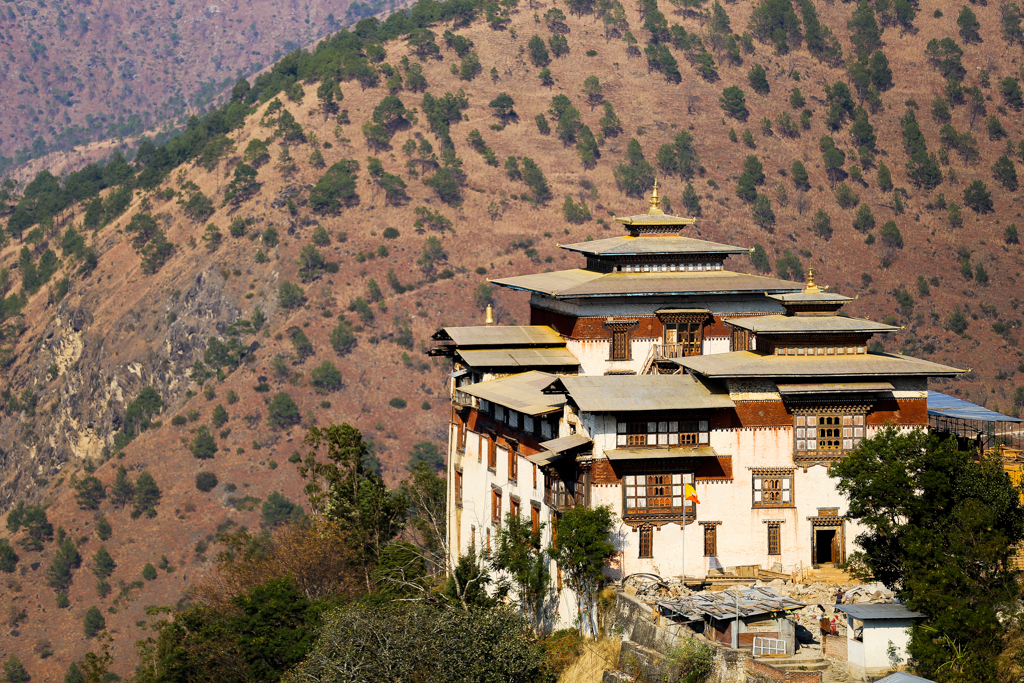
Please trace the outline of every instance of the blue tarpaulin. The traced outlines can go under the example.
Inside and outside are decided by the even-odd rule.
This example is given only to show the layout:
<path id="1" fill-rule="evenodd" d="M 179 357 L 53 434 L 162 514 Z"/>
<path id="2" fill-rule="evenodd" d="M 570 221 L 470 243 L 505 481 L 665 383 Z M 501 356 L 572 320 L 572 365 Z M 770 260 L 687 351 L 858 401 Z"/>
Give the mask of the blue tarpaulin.
<path id="1" fill-rule="evenodd" d="M 930 416 L 985 422 L 1024 422 L 1020 419 L 989 410 L 981 406 L 936 391 L 928 391 L 927 400 L 927 408 Z"/>

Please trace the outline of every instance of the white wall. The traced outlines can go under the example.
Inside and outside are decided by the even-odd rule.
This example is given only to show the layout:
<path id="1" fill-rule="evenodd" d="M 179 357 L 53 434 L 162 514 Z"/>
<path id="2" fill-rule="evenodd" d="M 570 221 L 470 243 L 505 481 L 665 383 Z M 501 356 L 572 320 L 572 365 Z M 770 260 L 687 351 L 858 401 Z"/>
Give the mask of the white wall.
<path id="1" fill-rule="evenodd" d="M 887 672 L 891 667 L 888 651 L 891 642 L 900 658 L 898 665 L 907 662 L 906 648 L 910 640 L 910 631 L 913 621 L 900 619 L 870 620 L 864 622 L 861 641 L 854 640 L 853 618 L 847 617 L 847 657 L 851 674 L 860 677 Z"/>

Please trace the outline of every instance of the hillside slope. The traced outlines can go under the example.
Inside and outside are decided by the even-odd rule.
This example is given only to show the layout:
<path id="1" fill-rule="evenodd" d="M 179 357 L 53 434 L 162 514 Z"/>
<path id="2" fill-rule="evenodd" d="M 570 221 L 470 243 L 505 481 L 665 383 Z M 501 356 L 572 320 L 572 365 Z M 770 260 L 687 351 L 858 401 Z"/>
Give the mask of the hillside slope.
<path id="1" fill-rule="evenodd" d="M 819 140 L 828 133 L 852 157 L 849 121 L 833 132 L 826 125 L 826 86 L 847 80 L 847 71 L 820 62 L 802 48 L 782 57 L 760 41 L 735 65 L 719 64 L 717 80 L 702 79 L 676 48 L 681 82 L 669 82 L 621 39 L 608 37 L 596 15 L 567 16 L 554 28 L 568 39 L 569 54 L 551 60 L 552 85 L 543 87 L 526 48 L 530 35 L 555 36 L 541 16 L 553 6 L 521 7 L 500 32 L 479 21 L 456 31 L 472 42 L 482 68 L 458 75 L 463 62 L 447 48 L 420 64 L 432 98 L 464 90 L 467 106 L 459 113 L 453 96 L 449 130 L 466 179 L 462 188 L 438 185 L 443 192 L 461 194 L 461 204 L 448 206 L 425 181 L 446 163 L 422 93 L 394 88 L 408 112 L 400 121 L 379 110 L 394 135 L 372 148 L 361 129 L 389 93 L 386 77 L 370 88 L 351 80 L 340 83 L 348 124 L 322 112 L 315 82 L 305 84 L 303 97 L 263 102 L 230 137 L 235 146 L 204 165 L 187 163 L 154 188 L 133 191 L 127 211 L 86 238 L 97 254 L 96 267 L 83 276 L 66 230 L 87 220 L 84 204 L 63 211 L 47 234 L 26 232 L 30 264 L 42 264 L 46 248 L 62 253 L 58 271 L 22 308 L 24 325 L 0 382 L 7 402 L 0 420 L 4 505 L 23 499 L 47 504 L 49 520 L 77 540 L 85 563 L 75 573 L 67 609 L 57 609 L 45 578 L 57 545 L 49 541 L 39 553 L 25 550 L 4 594 L 14 615 L 0 647 L 20 655 L 33 676 L 49 681 L 94 644 L 82 636 L 82 619 L 91 604 L 101 607 L 114 639 L 118 673 L 129 673 L 133 641 L 145 636 L 145 605 L 172 604 L 208 569 L 216 548 L 200 547 L 229 522 L 257 526 L 260 506 L 274 490 L 300 503 L 302 484 L 288 458 L 301 447 L 304 424 L 270 425 L 271 399 L 281 391 L 291 395 L 303 424 L 348 421 L 373 438 L 388 482 L 400 480 L 413 443 L 446 441 L 445 367 L 420 355 L 431 333 L 444 324 L 479 324 L 488 296 L 494 296 L 499 323 L 528 323 L 526 295 L 487 291 L 485 278 L 583 265 L 556 245 L 620 233 L 610 216 L 642 211 L 644 198 L 626 196 L 615 177 L 633 138 L 653 165 L 661 147 L 686 130 L 701 161 L 691 180 L 658 170 L 663 195 L 680 214 L 687 182 L 693 183 L 702 211 L 693 235 L 727 243 L 763 246 L 773 269 L 796 259 L 796 274 L 813 265 L 818 281 L 857 298 L 849 314 L 894 319 L 906 328 L 885 346 L 973 370 L 936 388 L 1008 411 L 1022 367 L 1017 348 L 1020 247 L 1006 240 L 1005 229 L 1020 217 L 1020 198 L 993 181 L 991 169 L 1008 139 L 988 139 L 981 116 L 975 121 L 976 159 L 950 153 L 941 184 L 928 193 L 908 180 L 900 120 L 912 99 L 929 151 L 940 149 L 939 126 L 928 110 L 946 82 L 924 57 L 929 39 L 958 35 L 954 16 L 933 17 L 937 6 L 922 2 L 913 32 L 888 28 L 882 37 L 895 82 L 870 120 L 878 139 L 876 154 L 905 193 L 902 214 L 868 169 L 864 184 L 845 180 L 872 212 L 876 228 L 861 232 L 852 226 L 858 207 L 840 208 L 825 171 Z M 996 115 L 1013 143 L 1024 137 L 1019 114 L 1000 112 L 999 80 L 1016 74 L 1018 50 L 999 37 L 999 8 L 978 6 L 982 43 L 963 45 L 967 86 L 986 68 L 990 81 L 986 115 Z M 107 500 L 96 510 L 80 510 L 69 483 L 90 468 L 109 487 L 122 464 L 133 478 L 150 471 L 164 493 L 155 517 L 134 519 Z M 559 142 L 551 98 L 564 94 L 593 132 L 601 130 L 602 102 L 588 103 L 582 88 L 588 76 L 597 76 L 622 126 L 603 138 L 599 159 L 586 169 L 574 144 Z M 770 200 L 775 222 L 759 226 L 735 191 L 748 154 L 757 155 L 767 179 L 756 191 Z M 104 543 L 116 563 L 110 595 L 101 599 L 95 589 L 89 560 L 101 545 L 93 530 L 101 512 L 113 523 L 113 537 Z M 935 208 L 939 193 L 963 206 L 963 188 L 977 178 L 992 190 L 993 212 L 963 211 L 963 227 L 951 228 L 946 209 Z M 253 140 L 270 141 L 249 198 L 233 203 L 223 201 Z M 765 133 L 757 122 L 789 111 L 791 88 L 800 87 L 812 115 L 794 137 Z M 164 403 L 152 426 L 124 446 L 129 404 L 152 386 Z M 550 185 L 552 200 L 537 205 L 524 181 L 510 179 L 504 164 L 508 156 L 534 160 Z M 846 26 L 853 4 L 820 5 L 820 16 L 850 52 Z M 746 92 L 747 122 L 724 117 L 718 99 L 734 83 Z M 338 366 L 344 387 L 318 391 L 311 384 L 314 369 L 326 360 Z M 218 448 L 212 460 L 198 460 L 188 448 L 207 426 Z M 163 554 L 176 570 L 132 588 L 145 562 L 157 564 Z M 577 225 L 564 220 L 564 197 L 587 205 L 593 217 Z M 665 8 L 669 21 L 704 35 L 710 22 Z M 504 125 L 488 104 L 504 91 L 518 113 Z M 754 63 L 765 68 L 771 92 L 756 95 L 746 77 Z M 387 43 L 384 63 L 398 69 L 410 50 L 405 41 Z M 0 266 L 16 267 L 25 245 L 14 239 L 0 253 Z M 199 471 L 214 471 L 221 483 L 210 493 L 198 492 L 193 480 Z M 751 7 L 726 5 L 733 30 L 743 33 Z M 790 169 L 796 159 L 806 163 L 810 190 L 794 188 Z M 305 302 L 281 307 L 284 282 L 301 285 Z M 968 131 L 970 112 L 965 104 L 952 110 L 952 126 Z M 830 214 L 832 232 L 811 230 L 817 210 Z M 631 6 L 623 12 L 635 36 L 648 38 Z M 223 366 L 200 382 L 196 361 Z M 962 335 L 948 329 L 957 306 L 963 314 Z M 754 149 L 728 138 L 750 128 Z M 357 343 L 347 350 L 342 318 L 350 323 Z M 335 178 L 325 192 L 311 191 L 326 173 Z M 534 117 L 544 113 L 553 131 L 541 134 Z M 902 247 L 893 235 L 880 229 L 890 219 L 898 226 Z M 153 249 L 161 229 L 174 251 Z M 749 260 L 734 258 L 728 267 L 754 272 Z M 314 210 L 332 198 L 342 201 L 336 212 Z M 966 250 L 971 278 L 964 278 L 958 250 Z M 229 413 L 226 424 L 213 423 L 218 404 Z M 209 343 L 239 340 L 233 352 Z M 408 184 L 403 201 L 393 175 Z M 316 240 L 322 264 L 307 250 Z M 208 216 L 199 195 L 213 200 Z M 475 128 L 484 144 L 467 141 Z"/>
<path id="2" fill-rule="evenodd" d="M 5 54 L 0 73 L 0 172 L 7 163 L 20 163 L 54 150 L 69 151 L 73 146 L 108 136 L 134 135 L 154 126 L 201 109 L 231 86 L 239 75 L 249 75 L 274 62 L 284 54 L 337 29 L 345 21 L 349 2 L 270 3 L 263 0 L 248 0 L 227 4 L 188 2 L 127 3 L 120 0 L 98 0 L 88 3 L 57 2 L 7 3 L 0 13 L 0 53 Z"/>

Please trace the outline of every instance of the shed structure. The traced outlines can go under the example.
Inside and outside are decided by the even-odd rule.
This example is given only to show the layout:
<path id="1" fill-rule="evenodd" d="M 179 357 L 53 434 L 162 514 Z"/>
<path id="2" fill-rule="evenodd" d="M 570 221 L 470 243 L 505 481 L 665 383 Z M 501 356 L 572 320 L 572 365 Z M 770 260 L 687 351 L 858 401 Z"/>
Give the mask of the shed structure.
<path id="1" fill-rule="evenodd" d="M 907 657 L 906 649 L 910 639 L 909 631 L 915 619 L 924 618 L 924 614 L 910 610 L 902 604 L 868 604 L 836 605 L 835 610 L 845 612 L 847 619 L 846 645 L 848 668 L 851 675 L 862 679 L 885 674 L 895 665 L 905 664 Z M 898 661 L 891 660 L 889 654 L 890 643 L 894 648 Z"/>
<path id="2" fill-rule="evenodd" d="M 966 447 L 971 441 L 978 448 L 987 450 L 999 446 L 1008 446 L 1019 451 L 1024 445 L 1024 431 L 1021 424 L 1024 420 L 999 413 L 943 393 L 928 390 L 927 403 L 929 426 L 933 432 L 956 436 Z"/>

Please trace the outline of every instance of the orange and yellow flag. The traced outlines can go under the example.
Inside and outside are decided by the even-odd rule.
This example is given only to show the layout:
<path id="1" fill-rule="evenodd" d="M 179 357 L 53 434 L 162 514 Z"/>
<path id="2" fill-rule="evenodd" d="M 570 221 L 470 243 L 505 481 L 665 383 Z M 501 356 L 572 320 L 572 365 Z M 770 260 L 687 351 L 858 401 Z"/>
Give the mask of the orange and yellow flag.
<path id="1" fill-rule="evenodd" d="M 684 496 L 687 501 L 691 501 L 695 503 L 700 504 L 697 494 L 693 486 L 689 484 L 685 484 L 684 491 Z"/>

